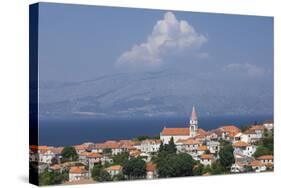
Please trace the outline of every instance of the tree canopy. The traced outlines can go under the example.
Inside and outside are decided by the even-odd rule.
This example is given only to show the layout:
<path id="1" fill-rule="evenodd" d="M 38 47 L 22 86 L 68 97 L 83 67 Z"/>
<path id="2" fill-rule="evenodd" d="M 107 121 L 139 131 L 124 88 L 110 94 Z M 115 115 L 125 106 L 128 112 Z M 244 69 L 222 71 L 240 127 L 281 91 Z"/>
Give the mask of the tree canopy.
<path id="1" fill-rule="evenodd" d="M 220 157 L 219 161 L 222 166 L 222 167 L 225 171 L 229 171 L 231 167 L 231 166 L 234 162 L 235 161 L 233 153 L 234 150 L 231 144 L 229 143 L 227 144 L 225 144 L 222 148 L 219 153 L 219 157 Z"/>
<path id="2" fill-rule="evenodd" d="M 188 176 L 192 175 L 192 171 L 195 163 L 194 162 L 194 161 L 190 155 L 185 153 L 175 154 L 174 152 L 172 155 L 172 153 L 165 156 L 161 156 L 160 154 L 160 158 L 157 160 L 157 164 L 158 172 L 160 177 L 175 177 Z"/>
<path id="3" fill-rule="evenodd" d="M 78 159 L 78 155 L 74 147 L 70 146 L 66 146 L 62 151 L 62 156 L 65 161 L 76 161 Z"/>
<path id="4" fill-rule="evenodd" d="M 123 174 L 126 175 L 128 179 L 137 179 L 144 178 L 146 174 L 146 165 L 144 161 L 140 158 L 139 157 L 137 158 L 133 158 L 129 160 L 126 162 L 125 163 L 123 167 Z"/>
<path id="5" fill-rule="evenodd" d="M 252 155 L 256 158 L 263 155 L 272 155 L 272 151 L 269 151 L 271 150 L 264 146 L 258 146 L 254 154 Z"/>

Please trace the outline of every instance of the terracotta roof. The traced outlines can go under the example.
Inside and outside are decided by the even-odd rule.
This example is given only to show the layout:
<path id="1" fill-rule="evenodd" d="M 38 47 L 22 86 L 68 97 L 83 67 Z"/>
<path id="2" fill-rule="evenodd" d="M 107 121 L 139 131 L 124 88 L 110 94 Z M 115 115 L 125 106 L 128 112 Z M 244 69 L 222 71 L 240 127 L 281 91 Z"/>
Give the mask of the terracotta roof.
<path id="1" fill-rule="evenodd" d="M 77 150 L 86 150 L 88 147 L 89 146 L 83 145 L 76 145 L 73 147 Z"/>
<path id="2" fill-rule="evenodd" d="M 187 128 L 164 128 L 161 133 L 163 135 L 189 135 L 189 129 Z"/>
<path id="3" fill-rule="evenodd" d="M 55 154 L 61 154 L 62 150 L 63 152 L 63 147 L 56 147 L 49 149 Z"/>
<path id="4" fill-rule="evenodd" d="M 111 166 L 105 169 L 107 171 L 121 171 L 122 170 L 122 166 L 120 165 L 115 165 Z"/>
<path id="5" fill-rule="evenodd" d="M 199 146 L 197 150 L 200 151 L 204 151 L 208 150 L 208 147 L 204 145 L 200 145 L 202 146 Z"/>
<path id="6" fill-rule="evenodd" d="M 268 120 L 264 121 L 264 124 L 273 124 L 274 123 L 273 120 Z"/>
<path id="7" fill-rule="evenodd" d="M 256 134 L 255 130 L 253 129 L 249 129 L 245 131 L 244 134 Z"/>
<path id="8" fill-rule="evenodd" d="M 213 155 L 211 154 L 204 154 L 199 157 L 202 159 L 213 159 Z"/>
<path id="9" fill-rule="evenodd" d="M 263 164 L 259 161 L 255 160 L 251 162 L 250 165 L 251 166 L 257 167 L 258 166 L 263 166 Z"/>
<path id="10" fill-rule="evenodd" d="M 145 143 L 156 144 L 160 144 L 161 142 L 161 140 L 159 139 L 147 139 L 145 140 L 144 140 L 140 143 Z"/>
<path id="11" fill-rule="evenodd" d="M 50 148 L 47 146 L 37 146 L 37 149 L 40 150 L 48 150 Z M 35 145 L 34 147 L 36 147 Z"/>
<path id="12" fill-rule="evenodd" d="M 273 160 L 273 155 L 263 155 L 257 158 L 259 160 Z"/>
<path id="13" fill-rule="evenodd" d="M 102 143 L 98 143 L 93 146 L 93 148 L 102 149 L 111 148 L 109 149 L 113 149 L 120 148 L 121 147 L 120 143 L 119 143 L 115 141 L 109 141 Z"/>
<path id="14" fill-rule="evenodd" d="M 49 167 L 53 170 L 57 170 L 61 169 L 61 165 L 57 164 L 54 165 Z"/>
<path id="15" fill-rule="evenodd" d="M 93 152 L 84 152 L 80 154 L 80 156 L 84 156 L 88 158 L 100 158 L 103 156 L 101 154 Z"/>
<path id="16" fill-rule="evenodd" d="M 134 150 L 129 153 L 129 155 L 133 157 L 136 157 L 140 155 L 142 153 L 138 150 Z"/>
<path id="17" fill-rule="evenodd" d="M 188 145 L 200 144 L 199 143 L 197 140 L 193 139 L 189 138 L 191 139 L 180 139 L 175 143 L 182 143 Z"/>
<path id="18" fill-rule="evenodd" d="M 81 179 L 79 180 L 71 181 L 67 181 L 62 184 L 67 185 L 72 185 L 83 184 L 87 184 L 96 183 L 96 181 L 91 179 Z"/>
<path id="19" fill-rule="evenodd" d="M 156 164 L 154 164 L 151 162 L 150 162 L 146 164 L 146 171 L 155 171 L 156 167 Z"/>
<path id="20" fill-rule="evenodd" d="M 69 173 L 77 174 L 81 174 L 89 172 L 84 168 L 86 167 L 83 166 L 75 166 L 70 168 Z"/>
<path id="21" fill-rule="evenodd" d="M 225 132 L 237 132 L 237 133 L 242 131 L 236 126 L 234 125 L 228 125 L 220 127 L 221 130 Z"/>
<path id="22" fill-rule="evenodd" d="M 200 128 L 197 130 L 197 134 L 204 136 L 208 134 L 207 133 L 204 129 Z"/>
<path id="23" fill-rule="evenodd" d="M 264 126 L 262 125 L 253 125 L 253 126 L 249 128 L 252 130 L 264 130 Z"/>
<path id="24" fill-rule="evenodd" d="M 241 141 L 237 141 L 239 142 L 235 142 L 233 145 L 233 147 L 245 147 L 249 146 L 249 144 L 245 142 Z"/>

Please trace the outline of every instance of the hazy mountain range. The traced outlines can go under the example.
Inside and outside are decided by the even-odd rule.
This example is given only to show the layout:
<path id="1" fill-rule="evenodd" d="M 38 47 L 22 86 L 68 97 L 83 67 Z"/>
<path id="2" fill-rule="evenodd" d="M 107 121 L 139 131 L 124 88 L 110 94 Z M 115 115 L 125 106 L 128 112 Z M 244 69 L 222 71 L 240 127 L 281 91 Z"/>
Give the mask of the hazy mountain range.
<path id="1" fill-rule="evenodd" d="M 135 73 L 122 73 L 109 75 L 93 76 L 93 79 L 83 81 L 62 83 L 58 82 L 40 81 L 39 86 L 40 117 L 78 116 L 103 117 L 140 117 L 183 116 L 189 114 L 193 105 L 195 105 L 199 114 L 203 116 L 208 115 L 248 115 L 269 114 L 273 113 L 273 90 L 272 85 L 267 85 L 268 81 L 259 80 L 235 79 L 226 77 L 222 80 L 222 75 L 216 77 L 215 74 L 210 75 L 206 74 L 202 75 L 192 73 L 188 71 L 163 70 L 157 72 Z"/>

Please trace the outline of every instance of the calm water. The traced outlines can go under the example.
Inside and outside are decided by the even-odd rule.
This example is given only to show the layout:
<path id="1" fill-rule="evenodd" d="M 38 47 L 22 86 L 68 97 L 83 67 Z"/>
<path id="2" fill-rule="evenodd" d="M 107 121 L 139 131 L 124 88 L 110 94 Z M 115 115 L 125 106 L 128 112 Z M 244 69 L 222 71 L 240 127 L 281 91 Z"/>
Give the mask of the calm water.
<path id="1" fill-rule="evenodd" d="M 157 119 L 104 119 L 106 120 L 94 119 L 81 118 L 77 119 L 40 119 L 39 136 L 40 136 L 39 143 L 41 145 L 63 146 L 80 144 L 86 142 L 101 142 L 106 140 L 119 139 L 131 139 L 143 135 L 154 136 L 158 135 L 164 126 L 169 127 L 184 127 L 187 121 L 187 118 Z M 239 126 L 262 122 L 268 119 L 272 119 L 272 116 L 268 115 L 269 116 L 257 116 L 249 117 L 241 116 L 207 117 L 199 119 L 199 127 L 208 130 L 216 128 L 222 125 L 233 124 Z"/>

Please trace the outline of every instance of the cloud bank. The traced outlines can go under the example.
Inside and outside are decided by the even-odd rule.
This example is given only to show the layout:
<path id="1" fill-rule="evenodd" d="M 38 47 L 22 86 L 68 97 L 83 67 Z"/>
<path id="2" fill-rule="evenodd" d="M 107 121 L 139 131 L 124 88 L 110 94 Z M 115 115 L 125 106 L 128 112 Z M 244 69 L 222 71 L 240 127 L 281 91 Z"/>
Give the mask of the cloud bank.
<path id="1" fill-rule="evenodd" d="M 145 68 L 158 67 L 164 63 L 164 58 L 167 56 L 177 54 L 193 55 L 196 58 L 204 58 L 208 54 L 199 52 L 198 50 L 206 41 L 207 43 L 207 38 L 203 35 L 198 33 L 186 20 L 178 20 L 172 12 L 166 12 L 162 20 L 157 21 L 156 25 L 153 28 L 152 33 L 148 36 L 146 41 L 140 44 L 136 44 L 129 50 L 123 53 L 117 60 L 116 65 L 121 66 L 125 66 L 131 68 Z"/>
<path id="2" fill-rule="evenodd" d="M 253 64 L 247 63 L 241 64 L 243 63 L 231 63 L 233 64 L 229 64 L 224 67 L 223 70 L 224 71 L 235 73 L 245 74 L 251 77 L 256 77 L 263 76 L 266 72 L 266 70 L 264 68 L 257 66 Z"/>

